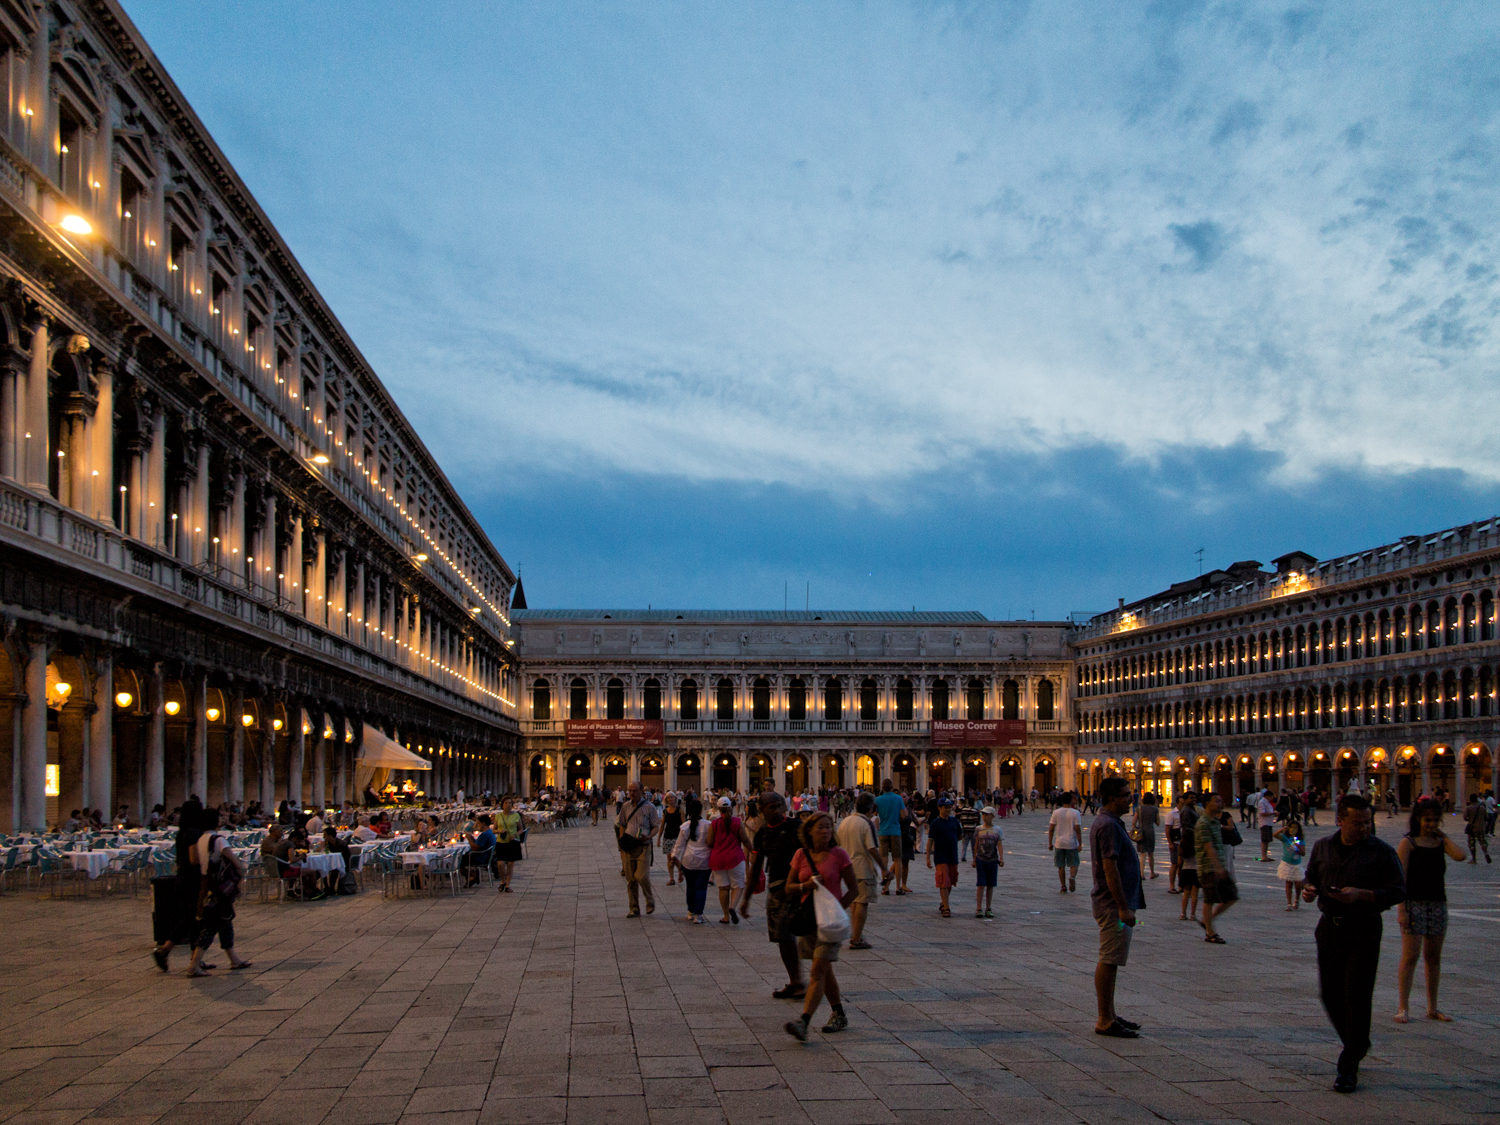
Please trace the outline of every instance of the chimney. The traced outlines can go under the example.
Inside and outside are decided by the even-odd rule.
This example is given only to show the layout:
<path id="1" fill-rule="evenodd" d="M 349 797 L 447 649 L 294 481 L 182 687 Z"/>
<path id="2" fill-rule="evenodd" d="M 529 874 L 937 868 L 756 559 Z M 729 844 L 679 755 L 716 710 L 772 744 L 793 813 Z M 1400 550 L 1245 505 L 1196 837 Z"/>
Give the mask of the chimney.
<path id="1" fill-rule="evenodd" d="M 1125 601 L 1123 597 L 1119 597 L 1118 600 L 1118 607 L 1116 608 L 1123 609 L 1125 606 Z"/>

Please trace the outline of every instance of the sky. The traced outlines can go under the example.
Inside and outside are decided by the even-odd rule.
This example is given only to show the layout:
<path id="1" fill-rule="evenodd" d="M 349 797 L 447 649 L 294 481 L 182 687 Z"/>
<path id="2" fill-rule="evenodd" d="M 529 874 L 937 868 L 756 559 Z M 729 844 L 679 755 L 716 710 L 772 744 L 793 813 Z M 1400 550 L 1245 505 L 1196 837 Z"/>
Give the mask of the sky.
<path id="1" fill-rule="evenodd" d="M 1500 4 L 1027 3 L 1022 0 L 702 4 L 443 3 L 124 0 L 125 7 L 539 607 L 776 608 L 953 609 L 1044 619 L 1111 608 L 1209 568 L 1301 550 L 1325 558 L 1500 512 L 1500 463 L 1494 454 L 1500 196 Z"/>

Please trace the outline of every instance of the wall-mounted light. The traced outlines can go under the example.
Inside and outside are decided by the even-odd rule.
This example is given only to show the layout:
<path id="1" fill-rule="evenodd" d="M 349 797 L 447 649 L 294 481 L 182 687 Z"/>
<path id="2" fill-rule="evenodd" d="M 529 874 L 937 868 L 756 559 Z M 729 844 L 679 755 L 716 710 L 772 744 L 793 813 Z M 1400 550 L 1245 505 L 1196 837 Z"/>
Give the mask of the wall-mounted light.
<path id="1" fill-rule="evenodd" d="M 274 719 L 272 725 L 274 730 L 279 731 L 283 728 L 283 721 L 279 719 Z"/>
<path id="2" fill-rule="evenodd" d="M 127 691 L 121 691 L 115 695 L 115 701 L 120 708 L 129 708 L 133 701 L 133 694 Z"/>
<path id="3" fill-rule="evenodd" d="M 249 727 L 253 726 L 255 720 L 252 714 L 247 713 L 242 715 L 242 725 L 248 728 Z"/>
<path id="4" fill-rule="evenodd" d="M 64 230 L 70 233 L 83 236 L 93 234 L 93 229 L 90 223 L 81 216 L 76 214 L 67 214 L 57 224 Z"/>
<path id="5" fill-rule="evenodd" d="M 219 719 L 221 712 L 216 708 L 211 707 L 206 710 L 206 717 L 211 722 L 217 721 Z"/>
<path id="6" fill-rule="evenodd" d="M 167 715 L 171 716 L 175 716 L 179 713 L 181 705 L 176 701 L 169 701 L 164 704 L 164 709 Z"/>

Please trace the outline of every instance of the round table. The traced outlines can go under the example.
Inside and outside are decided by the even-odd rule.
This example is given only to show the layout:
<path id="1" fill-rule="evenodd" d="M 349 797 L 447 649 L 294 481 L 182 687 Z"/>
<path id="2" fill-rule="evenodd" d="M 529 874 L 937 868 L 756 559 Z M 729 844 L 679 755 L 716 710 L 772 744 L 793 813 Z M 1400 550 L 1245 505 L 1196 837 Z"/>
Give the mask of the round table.
<path id="1" fill-rule="evenodd" d="M 61 853 L 70 860 L 74 871 L 87 871 L 89 880 L 96 879 L 106 871 L 113 860 L 124 853 L 118 850 L 99 850 L 83 852 L 71 852 Z"/>
<path id="2" fill-rule="evenodd" d="M 310 854 L 302 861 L 301 866 L 304 870 L 311 870 L 326 876 L 332 871 L 345 872 L 345 866 L 342 854 L 336 853 L 316 853 Z"/>

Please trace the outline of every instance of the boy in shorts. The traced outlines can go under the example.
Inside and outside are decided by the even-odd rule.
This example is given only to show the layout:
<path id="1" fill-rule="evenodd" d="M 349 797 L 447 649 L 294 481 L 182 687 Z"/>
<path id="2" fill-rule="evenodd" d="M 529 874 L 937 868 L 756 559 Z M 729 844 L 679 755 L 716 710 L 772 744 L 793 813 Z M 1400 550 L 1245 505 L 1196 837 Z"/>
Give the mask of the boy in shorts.
<path id="1" fill-rule="evenodd" d="M 982 824 L 974 833 L 972 866 L 976 868 L 976 918 L 993 919 L 992 900 L 999 867 L 1004 866 L 1003 851 L 1003 832 L 995 822 L 995 809 L 991 806 L 986 806 L 981 810 Z"/>

